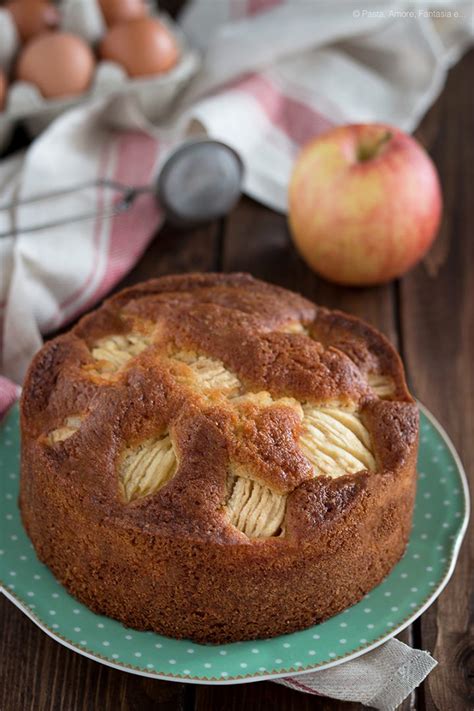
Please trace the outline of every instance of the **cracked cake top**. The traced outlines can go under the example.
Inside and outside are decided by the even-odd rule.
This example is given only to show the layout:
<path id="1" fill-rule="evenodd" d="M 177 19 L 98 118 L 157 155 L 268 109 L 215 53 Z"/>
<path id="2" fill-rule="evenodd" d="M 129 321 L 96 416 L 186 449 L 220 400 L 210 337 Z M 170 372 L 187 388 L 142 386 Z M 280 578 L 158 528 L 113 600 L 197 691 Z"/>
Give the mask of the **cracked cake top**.
<path id="1" fill-rule="evenodd" d="M 298 295 L 243 274 L 199 274 L 159 278 L 122 291 L 84 318 L 68 333 L 49 342 L 32 363 L 23 392 L 22 431 L 34 441 L 38 456 L 54 477 L 67 477 L 71 497 L 90 497 L 98 516 L 159 535 L 251 544 L 272 541 L 271 545 L 284 545 L 308 539 L 370 489 L 375 477 L 395 476 L 417 444 L 417 410 L 405 384 L 402 363 L 388 341 L 374 329 L 355 318 L 316 306 Z"/>

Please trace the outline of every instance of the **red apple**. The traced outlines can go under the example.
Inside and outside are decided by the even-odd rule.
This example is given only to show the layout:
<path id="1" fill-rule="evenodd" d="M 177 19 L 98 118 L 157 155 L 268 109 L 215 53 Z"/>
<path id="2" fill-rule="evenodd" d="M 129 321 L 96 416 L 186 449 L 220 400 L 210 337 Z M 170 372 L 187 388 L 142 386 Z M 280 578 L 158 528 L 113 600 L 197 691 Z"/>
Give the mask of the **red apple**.
<path id="1" fill-rule="evenodd" d="M 423 148 L 410 136 L 396 128 L 380 124 L 343 126 L 333 129 L 309 143 L 297 159 L 289 185 L 289 223 L 294 242 L 309 266 L 328 280 L 347 285 L 371 285 L 386 282 L 399 276 L 416 264 L 428 250 L 438 230 L 442 208 L 441 188 L 435 166 Z"/>

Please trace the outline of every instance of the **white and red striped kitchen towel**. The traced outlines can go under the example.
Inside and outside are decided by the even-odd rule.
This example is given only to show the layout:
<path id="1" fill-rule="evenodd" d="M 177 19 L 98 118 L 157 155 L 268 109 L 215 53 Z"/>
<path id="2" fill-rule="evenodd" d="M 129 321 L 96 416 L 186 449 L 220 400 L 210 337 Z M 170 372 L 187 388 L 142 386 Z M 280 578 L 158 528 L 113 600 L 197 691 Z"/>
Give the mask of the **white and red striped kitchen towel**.
<path id="1" fill-rule="evenodd" d="M 190 42 L 203 51 L 203 68 L 184 95 L 173 119 L 158 127 L 149 125 L 131 99 L 121 98 L 75 109 L 57 119 L 25 153 L 0 162 L 0 203 L 104 177 L 136 186 L 152 182 L 168 152 L 183 138 L 197 131 L 222 140 L 237 149 L 246 163 L 245 192 L 275 210 L 285 212 L 287 182 L 295 155 L 307 140 L 339 123 L 383 121 L 411 131 L 441 90 L 449 67 L 474 38 L 472 2 L 418 2 L 321 0 L 193 0 L 181 21 Z M 98 219 L 0 239 L 0 412 L 17 397 L 28 363 L 42 343 L 42 335 L 60 327 L 99 301 L 136 261 L 161 223 L 160 210 L 152 196 L 144 194 L 127 214 L 106 221 Z M 394 642 L 335 669 L 284 681 L 302 690 L 355 700 L 384 709 L 393 709 L 426 675 L 436 663 L 429 655 Z M 108 208 L 113 197 L 112 192 L 98 188 L 62 198 L 0 212 L 0 232 L 91 210 Z"/>
<path id="2" fill-rule="evenodd" d="M 131 100 L 123 99 L 79 108 L 61 116 L 23 155 L 0 163 L 0 203 L 106 176 L 133 185 L 151 183 L 168 151 L 195 128 L 230 144 L 240 152 L 246 166 L 245 192 L 277 210 L 285 211 L 287 183 L 294 157 L 307 140 L 337 123 L 384 121 L 410 131 L 442 88 L 447 69 L 473 38 L 472 2 L 447 2 L 435 4 L 452 15 L 446 19 L 430 16 L 428 4 L 382 0 L 365 3 L 336 0 L 194 0 L 181 21 L 190 42 L 203 51 L 203 67 L 181 102 L 174 120 L 158 128 L 148 124 Z M 41 346 L 43 334 L 54 330 L 97 302 L 132 266 L 158 228 L 162 216 L 152 196 L 143 195 L 128 214 L 106 221 L 96 220 L 0 239 L 0 373 L 20 384 L 33 353 Z M 98 190 L 0 212 L 0 232 L 107 206 L 113 197 L 110 191 Z"/>

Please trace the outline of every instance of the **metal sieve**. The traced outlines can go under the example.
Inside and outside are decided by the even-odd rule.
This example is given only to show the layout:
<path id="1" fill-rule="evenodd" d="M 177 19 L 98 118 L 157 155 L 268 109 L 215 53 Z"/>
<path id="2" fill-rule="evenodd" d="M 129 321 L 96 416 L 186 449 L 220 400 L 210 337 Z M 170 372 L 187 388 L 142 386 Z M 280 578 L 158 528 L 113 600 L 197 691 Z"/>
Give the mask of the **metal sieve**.
<path id="1" fill-rule="evenodd" d="M 189 227 L 204 223 L 223 216 L 229 212 L 241 196 L 244 168 L 242 160 L 236 151 L 222 142 L 210 139 L 200 139 L 186 142 L 173 152 L 164 163 L 155 182 L 146 186 L 132 186 L 108 179 L 92 180 L 67 188 L 46 192 L 0 206 L 0 211 L 11 210 L 22 205 L 37 203 L 93 188 L 111 189 L 119 195 L 110 208 L 102 211 L 92 210 L 39 224 L 35 224 L 0 232 L 0 237 L 12 236 L 20 233 L 37 231 L 75 222 L 98 218 L 106 219 L 127 211 L 139 195 L 149 193 L 154 195 L 167 218 L 175 224 L 184 227 Z"/>

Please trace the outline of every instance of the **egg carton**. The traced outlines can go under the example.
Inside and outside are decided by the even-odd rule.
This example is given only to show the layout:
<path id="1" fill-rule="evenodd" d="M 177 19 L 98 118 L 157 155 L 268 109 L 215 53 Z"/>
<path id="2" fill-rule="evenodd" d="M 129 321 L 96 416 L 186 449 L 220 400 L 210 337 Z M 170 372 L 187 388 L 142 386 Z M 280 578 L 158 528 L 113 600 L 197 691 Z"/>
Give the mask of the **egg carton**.
<path id="1" fill-rule="evenodd" d="M 54 99 L 45 99 L 33 84 L 21 81 L 14 81 L 9 84 L 4 110 L 0 112 L 0 151 L 6 146 L 16 123 L 21 120 L 31 136 L 36 136 L 64 111 L 99 98 L 126 94 L 134 96 L 145 117 L 151 122 L 156 122 L 165 114 L 178 94 L 196 73 L 200 64 L 199 54 L 189 46 L 179 27 L 164 13 L 151 9 L 149 15 L 159 19 L 175 37 L 180 50 L 180 59 L 172 69 L 162 74 L 140 78 L 130 78 L 122 66 L 114 62 L 102 60 L 98 61 L 92 83 L 88 91 L 77 96 Z M 61 30 L 71 32 L 81 37 L 94 48 L 107 30 L 97 0 L 64 0 L 59 5 L 61 12 Z M 7 73 L 11 71 L 20 45 L 16 28 L 9 12 L 0 8 L 0 67 Z"/>

